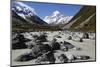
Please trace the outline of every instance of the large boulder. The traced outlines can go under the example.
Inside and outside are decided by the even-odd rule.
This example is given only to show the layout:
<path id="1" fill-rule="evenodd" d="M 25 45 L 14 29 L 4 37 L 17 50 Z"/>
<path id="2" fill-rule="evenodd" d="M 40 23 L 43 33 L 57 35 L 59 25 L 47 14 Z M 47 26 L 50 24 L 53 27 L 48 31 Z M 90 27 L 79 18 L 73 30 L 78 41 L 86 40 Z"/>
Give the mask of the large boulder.
<path id="1" fill-rule="evenodd" d="M 57 38 L 63 38 L 61 36 L 57 35 L 53 36 Z"/>
<path id="2" fill-rule="evenodd" d="M 89 39 L 89 34 L 88 33 L 84 33 L 83 36 L 84 39 Z"/>
<path id="3" fill-rule="evenodd" d="M 60 54 L 62 55 L 58 56 L 58 63 L 67 63 L 68 61 L 68 59 L 65 54 Z"/>
<path id="4" fill-rule="evenodd" d="M 70 36 L 66 39 L 71 40 L 72 40 L 72 36 Z"/>
<path id="5" fill-rule="evenodd" d="M 42 42 L 46 42 L 48 40 L 46 39 L 47 35 L 46 34 L 42 34 L 36 38 L 36 40 L 40 40 Z"/>
<path id="6" fill-rule="evenodd" d="M 15 61 L 19 61 L 22 62 L 27 61 L 38 58 L 38 57 L 44 55 L 42 54 L 49 52 L 47 51 L 51 51 L 51 47 L 49 45 L 45 44 L 46 45 L 36 45 L 33 47 L 31 52 L 29 53 L 25 53 L 19 56 L 15 59 Z M 48 56 L 50 57 L 50 53 Z"/>
<path id="7" fill-rule="evenodd" d="M 30 49 L 32 49 L 36 44 L 37 46 L 37 43 L 33 41 L 28 41 L 30 42 L 26 42 L 27 47 Z"/>
<path id="8" fill-rule="evenodd" d="M 39 36 L 35 34 L 31 36 L 34 38 L 37 38 Z"/>
<path id="9" fill-rule="evenodd" d="M 27 48 L 27 45 L 24 43 L 30 41 L 30 40 L 25 38 L 23 34 L 22 36 L 21 32 L 19 35 L 18 33 L 16 37 L 12 39 L 12 49 L 23 49 Z"/>
<path id="10" fill-rule="evenodd" d="M 55 60 L 53 52 L 49 51 L 50 52 L 45 53 L 41 56 L 36 59 L 35 63 L 38 64 L 43 64 L 46 63 L 44 64 L 48 63 L 50 64 L 51 63 L 55 63 Z"/>
<path id="11" fill-rule="evenodd" d="M 35 64 L 44 64 L 45 62 L 45 65 L 47 61 L 48 63 L 48 60 L 47 55 L 41 55 L 43 56 L 38 57 L 35 62 Z"/>
<path id="12" fill-rule="evenodd" d="M 63 51 L 68 51 L 68 47 L 66 47 L 63 45 L 59 48 Z"/>
<path id="13" fill-rule="evenodd" d="M 55 63 L 55 60 L 57 59 L 55 59 L 53 51 L 51 51 L 47 54 L 48 60 L 50 63 Z"/>
<path id="14" fill-rule="evenodd" d="M 75 60 L 75 56 L 72 54 L 67 53 L 65 54 L 68 59 L 68 62 L 74 62 Z"/>
<path id="15" fill-rule="evenodd" d="M 83 42 L 83 38 L 80 38 L 79 42 Z"/>
<path id="16" fill-rule="evenodd" d="M 68 42 L 64 41 L 64 44 L 63 44 L 66 48 L 71 49 L 75 47 L 75 46 Z"/>
<path id="17" fill-rule="evenodd" d="M 58 40 L 54 38 L 50 43 L 49 45 L 51 46 L 52 50 L 59 50 L 60 48 L 60 44 L 56 41 Z"/>
<path id="18" fill-rule="evenodd" d="M 38 58 L 36 57 L 40 56 L 45 53 L 49 51 L 51 51 L 51 47 L 47 44 L 42 44 L 44 45 L 37 45 L 33 47 L 31 53 L 33 57 Z"/>

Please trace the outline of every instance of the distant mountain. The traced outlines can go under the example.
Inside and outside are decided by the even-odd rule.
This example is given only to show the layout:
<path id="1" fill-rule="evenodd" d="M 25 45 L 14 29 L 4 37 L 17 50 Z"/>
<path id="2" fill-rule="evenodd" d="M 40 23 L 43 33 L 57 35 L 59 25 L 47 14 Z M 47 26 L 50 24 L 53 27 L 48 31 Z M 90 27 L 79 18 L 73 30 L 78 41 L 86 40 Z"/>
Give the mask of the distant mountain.
<path id="1" fill-rule="evenodd" d="M 64 24 L 69 22 L 73 16 L 65 16 L 58 11 L 54 11 L 52 14 L 53 15 L 47 16 L 44 18 L 44 21 L 51 25 L 55 25 Z"/>
<path id="2" fill-rule="evenodd" d="M 11 11 L 12 13 L 12 31 L 16 31 L 14 32 L 19 31 L 33 31 L 39 29 L 46 29 L 44 28 L 49 29 L 50 28 L 47 23 L 38 17 L 34 9 L 26 5 L 21 2 L 14 2 L 12 5 Z"/>
<path id="3" fill-rule="evenodd" d="M 12 11 L 16 13 L 16 14 L 24 19 L 28 22 L 32 24 L 36 23 L 39 24 L 47 24 L 47 23 L 38 17 L 35 11 L 36 10 L 32 8 L 25 4 L 21 2 L 14 2 L 12 5 Z"/>
<path id="4" fill-rule="evenodd" d="M 89 32 L 95 32 L 96 30 L 96 7 L 94 6 L 83 6 L 77 14 L 71 19 L 69 23 L 65 24 L 63 28 L 62 26 L 62 29 L 67 29 L 72 31 L 76 31 Z"/>

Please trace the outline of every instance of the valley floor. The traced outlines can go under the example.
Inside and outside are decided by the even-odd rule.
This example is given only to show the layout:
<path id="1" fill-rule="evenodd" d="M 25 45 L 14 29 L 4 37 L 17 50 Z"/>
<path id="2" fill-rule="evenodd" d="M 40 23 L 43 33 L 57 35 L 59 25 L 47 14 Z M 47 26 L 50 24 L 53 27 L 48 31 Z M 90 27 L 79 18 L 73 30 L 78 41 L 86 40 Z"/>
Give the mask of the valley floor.
<path id="1" fill-rule="evenodd" d="M 70 40 L 67 39 L 68 35 L 64 34 L 59 36 L 61 36 L 61 38 L 57 38 L 58 42 L 62 41 L 66 41 L 70 43 L 76 47 L 81 48 L 81 50 L 69 49 L 69 50 L 65 52 L 60 50 L 57 50 L 55 54 L 54 54 L 56 58 L 59 54 L 65 53 L 63 54 L 70 55 L 83 55 L 90 56 L 90 59 L 86 60 L 78 60 L 74 62 L 81 61 L 95 61 L 96 60 L 95 57 L 96 59 L 95 53 L 95 49 L 96 51 L 95 47 L 96 49 L 95 40 L 91 39 L 83 39 L 83 42 L 81 42 Z M 26 62 L 18 62 L 14 61 L 17 57 L 24 53 L 32 51 L 29 49 L 19 49 L 17 50 L 12 50 L 12 66 L 19 65 L 30 65 L 35 64 L 35 62 L 34 64 L 35 60 L 31 60 Z M 52 39 L 54 35 L 58 34 L 58 32 L 53 32 L 55 33 L 48 33 L 48 40 L 51 40 Z M 56 59 L 55 63 L 59 63 Z"/>

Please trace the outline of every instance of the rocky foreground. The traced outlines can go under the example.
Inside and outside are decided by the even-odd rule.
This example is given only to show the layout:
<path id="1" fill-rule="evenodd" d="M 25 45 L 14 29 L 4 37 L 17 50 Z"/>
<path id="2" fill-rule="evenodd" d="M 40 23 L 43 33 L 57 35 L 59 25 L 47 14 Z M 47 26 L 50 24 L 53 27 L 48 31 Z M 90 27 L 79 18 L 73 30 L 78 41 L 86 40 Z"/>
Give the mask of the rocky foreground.
<path id="1" fill-rule="evenodd" d="M 48 31 L 45 31 L 41 32 L 33 32 L 17 33 L 12 33 L 12 66 L 19 65 L 24 65 L 41 64 L 46 64 L 63 63 L 67 63 L 83 61 L 95 61 L 95 33 L 88 33 L 78 32 L 62 31 L 54 31 L 52 32 Z"/>

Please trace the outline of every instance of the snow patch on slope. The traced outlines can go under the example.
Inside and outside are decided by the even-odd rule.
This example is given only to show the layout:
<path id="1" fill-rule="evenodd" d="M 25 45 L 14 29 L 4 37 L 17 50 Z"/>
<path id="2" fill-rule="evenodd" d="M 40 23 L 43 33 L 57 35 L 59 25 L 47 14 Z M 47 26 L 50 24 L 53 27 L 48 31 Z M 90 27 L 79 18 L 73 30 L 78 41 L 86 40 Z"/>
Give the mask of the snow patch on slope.
<path id="1" fill-rule="evenodd" d="M 16 0 L 13 4 L 12 10 L 14 11 L 20 16 L 24 18 L 27 16 L 29 17 L 37 15 L 37 14 L 34 8 L 32 8 L 29 6 L 21 2 L 16 2 Z"/>

